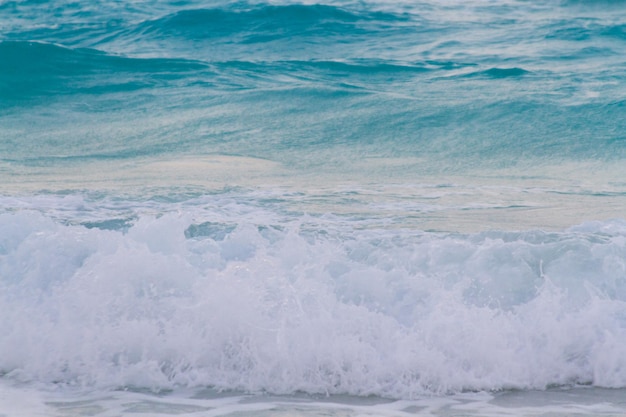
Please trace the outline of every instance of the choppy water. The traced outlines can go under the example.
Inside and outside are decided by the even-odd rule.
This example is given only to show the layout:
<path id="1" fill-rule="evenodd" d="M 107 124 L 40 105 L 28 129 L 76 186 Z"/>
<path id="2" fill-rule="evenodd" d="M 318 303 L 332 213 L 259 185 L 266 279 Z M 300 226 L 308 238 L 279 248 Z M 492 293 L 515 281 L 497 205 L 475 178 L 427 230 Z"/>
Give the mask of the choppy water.
<path id="1" fill-rule="evenodd" d="M 1 415 L 29 415 L 34 397 L 40 415 L 152 413 L 296 413 L 294 404 L 304 394 L 318 413 L 332 412 L 323 398 L 350 397 L 347 415 L 452 415 L 471 412 L 502 415 L 501 400 L 517 415 L 578 412 L 584 415 L 620 415 L 626 407 L 619 399 L 626 386 L 626 3 L 620 1 L 338 1 L 334 2 L 174 1 L 0 1 L 0 375 L 0 405 L 7 409 L 13 397 L 28 398 Z M 192 408 L 124 408 L 136 394 L 152 405 L 162 390 L 175 390 L 164 402 Z M 233 393 L 237 407 L 224 409 L 197 393 L 207 389 Z M 369 407 L 369 396 L 397 400 Z M 85 400 L 85 412 L 71 408 Z"/>

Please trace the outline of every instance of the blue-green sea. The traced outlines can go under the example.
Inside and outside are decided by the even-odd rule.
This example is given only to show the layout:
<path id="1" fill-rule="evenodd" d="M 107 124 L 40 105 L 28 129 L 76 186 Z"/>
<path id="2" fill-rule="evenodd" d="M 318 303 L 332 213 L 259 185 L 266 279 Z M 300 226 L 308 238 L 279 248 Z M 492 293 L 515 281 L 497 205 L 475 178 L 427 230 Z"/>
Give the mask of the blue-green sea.
<path id="1" fill-rule="evenodd" d="M 378 416 L 626 416 L 626 2 L 617 0 L 298 0 L 92 0 L 0 0 L 0 416 Z"/>

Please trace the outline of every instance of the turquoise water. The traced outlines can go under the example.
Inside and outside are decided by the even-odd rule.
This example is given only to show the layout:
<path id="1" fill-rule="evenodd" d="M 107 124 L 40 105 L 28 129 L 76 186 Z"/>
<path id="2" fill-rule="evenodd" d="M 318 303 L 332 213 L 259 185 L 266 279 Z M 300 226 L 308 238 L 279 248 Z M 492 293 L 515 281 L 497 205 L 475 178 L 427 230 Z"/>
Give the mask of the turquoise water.
<path id="1" fill-rule="evenodd" d="M 304 395 L 307 413 L 350 415 L 444 415 L 503 414 L 502 401 L 513 416 L 576 412 L 586 415 L 620 415 L 626 407 L 618 400 L 626 386 L 626 3 L 619 1 L 338 1 L 334 2 L 178 1 L 0 1 L 0 404 L 5 415 L 118 414 L 137 413 L 123 401 L 167 404 L 141 412 L 226 414 L 252 412 L 289 415 Z M 232 393 L 234 408 L 219 408 L 231 400 L 203 398 L 203 390 Z M 351 406 L 332 408 L 323 398 L 347 398 Z M 2 399 L 25 398 L 15 406 Z M 87 412 L 71 408 L 85 401 Z"/>

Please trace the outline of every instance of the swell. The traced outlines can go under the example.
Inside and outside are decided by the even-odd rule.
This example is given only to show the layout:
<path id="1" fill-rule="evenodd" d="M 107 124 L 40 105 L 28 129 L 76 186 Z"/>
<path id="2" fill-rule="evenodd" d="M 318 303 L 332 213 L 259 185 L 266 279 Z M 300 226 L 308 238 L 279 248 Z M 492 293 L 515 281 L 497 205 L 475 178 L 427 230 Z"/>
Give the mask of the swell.
<path id="1" fill-rule="evenodd" d="M 82 93 L 91 94 L 99 94 L 115 92 L 126 92 L 157 87 L 170 84 L 188 77 L 194 73 L 207 72 L 206 65 L 193 61 L 174 59 L 136 59 L 106 54 L 93 49 L 74 49 L 54 44 L 35 42 L 11 41 L 0 41 L 0 55 L 3 59 L 0 63 L 0 93 L 4 99 L 3 104 L 17 103 L 30 99 L 48 96 L 69 95 Z"/>
<path id="2" fill-rule="evenodd" d="M 32 25 L 16 25 L 6 32 L 0 39 L 13 40 L 31 40 L 58 43 L 73 47 L 87 47 L 116 52 L 129 52 L 133 55 L 176 56 L 193 57 L 200 45 L 211 55 L 217 49 L 244 49 L 244 55 L 256 54 L 250 48 L 264 44 L 288 44 L 306 47 L 313 43 L 323 42 L 327 47 L 332 42 L 350 43 L 356 39 L 367 40 L 372 36 L 387 37 L 412 26 L 413 16 L 370 10 L 367 6 L 351 9 L 327 5 L 314 5 L 293 4 L 281 5 L 236 3 L 212 8 L 177 9 L 173 7 L 147 13 L 135 10 L 121 11 L 116 15 L 63 16 L 61 12 L 61 19 L 52 21 L 42 18 L 34 12 Z M 220 51 L 220 56 L 229 55 L 224 51 Z"/>
<path id="3" fill-rule="evenodd" d="M 0 91 L 8 100 L 33 96 L 56 95 L 70 95 L 76 93 L 87 93 L 102 94 L 109 92 L 128 91 L 145 88 L 209 85 L 221 87 L 259 88 L 284 85 L 284 75 L 289 76 L 289 84 L 297 86 L 305 81 L 328 82 L 338 82 L 345 86 L 355 85 L 365 89 L 372 85 L 383 84 L 393 87 L 393 82 L 415 82 L 417 77 L 435 77 L 477 66 L 470 63 L 437 60 L 407 61 L 364 58 L 359 59 L 248 61 L 239 60 L 213 61 L 161 58 L 136 58 L 110 54 L 91 48 L 71 48 L 56 44 L 27 41 L 0 41 Z M 486 70 L 473 72 L 460 76 L 465 77 L 483 76 L 490 78 L 520 77 L 531 73 L 521 68 L 491 68 Z"/>
<path id="4" fill-rule="evenodd" d="M 233 36 L 241 42 L 246 43 L 265 42 L 290 36 L 314 35 L 321 37 L 332 35 L 348 35 L 362 33 L 366 30 L 361 24 L 370 23 L 389 26 L 408 19 L 389 13 L 366 11 L 358 12 L 327 5 L 265 5 L 248 8 L 222 8 L 183 10 L 157 19 L 141 23 L 134 31 L 151 36 L 180 36 L 191 40 L 220 38 Z"/>
<path id="5" fill-rule="evenodd" d="M 523 27 L 517 20 L 503 21 L 501 13 L 514 12 L 518 15 L 527 11 L 520 7 L 511 9 L 510 5 L 469 8 L 470 13 L 486 13 L 486 22 L 494 26 L 494 33 L 488 38 L 470 36 L 477 30 L 472 23 L 454 16 L 454 9 L 424 3 L 401 11 L 376 11 L 374 3 L 342 7 L 320 4 L 255 4 L 237 3 L 208 8 L 195 8 L 179 9 L 153 5 L 121 7 L 101 3 L 102 9 L 74 10 L 70 6 L 65 9 L 44 5 L 23 3 L 12 8 L 6 3 L 4 10 L 9 16 L 14 15 L 16 23 L 8 22 L 0 40 L 31 40 L 58 43 L 73 47 L 90 47 L 114 52 L 131 51 L 138 56 L 146 51 L 162 56 L 171 56 L 183 50 L 188 57 L 200 43 L 207 47 L 258 46 L 266 43 L 297 44 L 303 47 L 326 40 L 326 45 L 334 49 L 342 44 L 358 41 L 369 42 L 378 39 L 392 39 L 409 50 L 412 45 L 442 42 L 444 52 L 464 52 L 456 49 L 488 48 L 502 42 L 501 36 L 506 36 L 507 43 L 523 42 L 541 46 L 547 41 L 549 45 L 564 41 L 590 43 L 620 41 L 626 37 L 626 24 L 618 20 L 608 21 L 588 14 L 611 8 L 606 5 L 588 9 L 580 6 L 570 6 L 566 1 L 562 8 L 579 7 L 586 10 L 580 17 L 557 19 L 532 19 Z M 40 13 L 39 7 L 44 7 L 48 13 Z"/>
<path id="6" fill-rule="evenodd" d="M 600 36 L 617 40 L 624 33 L 623 25 L 591 19 L 563 19 L 541 27 L 524 42 L 574 42 L 572 57 L 580 62 L 567 62 L 564 68 L 546 68 L 543 58 L 550 56 L 550 50 L 540 49 L 521 59 L 485 57 L 472 41 L 461 36 L 467 28 L 462 21 L 436 44 L 423 44 L 420 34 L 437 26 L 412 15 L 324 5 L 236 5 L 172 12 L 171 8 L 142 19 L 126 16 L 112 22 L 107 38 L 87 30 L 81 42 L 98 44 L 104 50 L 113 50 L 128 41 L 138 51 L 153 43 L 144 56 L 194 56 L 194 59 L 142 58 L 132 53 L 124 56 L 92 49 L 64 46 L 48 42 L 0 41 L 0 107 L 19 105 L 38 106 L 62 99 L 79 109 L 79 115 L 48 111 L 59 118 L 43 120 L 44 128 L 29 126 L 30 140 L 37 142 L 38 135 L 57 145 L 25 152 L 33 162 L 66 155 L 70 146 L 62 145 L 69 132 L 79 132 L 88 139 L 74 138 L 74 144 L 93 141 L 95 150 L 77 151 L 72 154 L 106 157 L 141 155 L 156 149 L 163 153 L 176 149 L 277 158 L 287 161 L 302 149 L 322 155 L 340 159 L 338 148 L 352 154 L 351 145 L 359 145 L 359 155 L 392 157 L 402 155 L 444 158 L 453 166 L 490 163 L 508 166 L 526 155 L 532 160 L 623 158 L 624 102 L 619 79 L 620 65 L 603 64 L 602 71 L 579 66 L 611 53 L 614 61 L 622 58 L 615 43 L 586 48 Z M 105 137 L 111 118 L 91 112 L 83 121 L 84 95 L 103 103 L 99 110 L 132 113 L 115 134 L 117 142 Z M 375 55 L 373 44 L 383 50 L 390 36 L 408 34 L 387 49 L 399 51 L 394 57 Z M 171 109 L 181 110 L 181 121 L 160 129 L 143 129 L 157 119 L 174 120 Z M 29 36 L 54 39 L 54 31 L 49 28 Z M 571 57 L 563 53 L 551 57 L 551 63 Z M 404 51 L 420 47 L 420 53 L 405 55 Z M 182 114 L 191 107 L 200 116 Z M 20 39 L 18 31 L 3 36 Z M 117 98 L 119 105 L 110 107 L 110 98 Z M 278 156 L 272 146 L 289 154 Z M 20 154 L 13 148 L 2 156 Z M 117 145 L 105 150 L 104 142 Z M 133 106 L 143 96 L 142 106 Z M 323 50 L 319 55 L 308 48 Z M 490 42 L 478 41 L 481 48 Z M 144 116 L 142 126 L 135 122 Z"/>
<path id="7" fill-rule="evenodd" d="M 494 67 L 482 71 L 472 72 L 468 74 L 464 74 L 463 77 L 473 77 L 498 79 L 507 78 L 511 78 L 522 77 L 530 74 L 530 72 L 522 68 L 517 67 L 509 68 L 502 68 Z"/>
<path id="8" fill-rule="evenodd" d="M 546 32 L 545 37 L 546 40 L 561 40 L 577 42 L 582 41 L 597 41 L 603 39 L 611 39 L 622 40 L 626 38 L 626 24 L 618 23 L 612 24 L 608 24 L 595 18 L 578 18 L 576 19 L 564 20 L 553 23 L 545 27 Z"/>
<path id="9" fill-rule="evenodd" d="M 371 59 L 349 60 L 316 60 L 306 61 L 292 60 L 268 62 L 240 61 L 210 62 L 182 59 L 154 58 L 135 58 L 108 54 L 94 49 L 80 48 L 70 48 L 50 43 L 15 41 L 0 41 L 0 93 L 4 99 L 0 107 L 18 104 L 38 103 L 42 99 L 85 94 L 103 96 L 116 93 L 132 93 L 142 89 L 152 94 L 156 89 L 186 87 L 207 92 L 207 88 L 224 90 L 241 89 L 262 89 L 288 86 L 295 88 L 314 82 L 342 89 L 353 87 L 366 89 L 395 81 L 409 81 L 425 73 L 459 67 L 450 62 L 397 62 Z"/>

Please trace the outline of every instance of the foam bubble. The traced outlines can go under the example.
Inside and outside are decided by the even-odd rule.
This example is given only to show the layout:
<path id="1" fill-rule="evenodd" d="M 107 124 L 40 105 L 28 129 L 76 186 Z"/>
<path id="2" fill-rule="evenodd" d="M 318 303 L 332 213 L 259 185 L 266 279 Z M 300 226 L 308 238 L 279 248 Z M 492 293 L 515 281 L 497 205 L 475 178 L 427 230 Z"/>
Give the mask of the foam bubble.
<path id="1" fill-rule="evenodd" d="M 626 235 L 623 221 L 589 223 L 561 232 L 487 232 L 472 234 L 427 233 L 411 230 L 351 229 L 343 218 L 297 218 L 280 222 L 261 211 L 255 218 L 250 208 L 229 202 L 232 215 L 216 210 L 214 222 L 175 212 L 159 216 L 139 214 L 129 227 L 111 230 L 63 222 L 41 213 L 22 211 L 0 215 L 2 229 L 0 267 L 1 276 L 0 369 L 9 377 L 23 381 L 57 382 L 97 387 L 139 386 L 152 389 L 205 386 L 246 391 L 340 393 L 408 398 L 421 394 L 511 388 L 543 388 L 554 385 L 589 384 L 607 387 L 626 387 L 623 374 L 626 340 Z M 247 210 L 254 222 L 240 215 Z"/>

